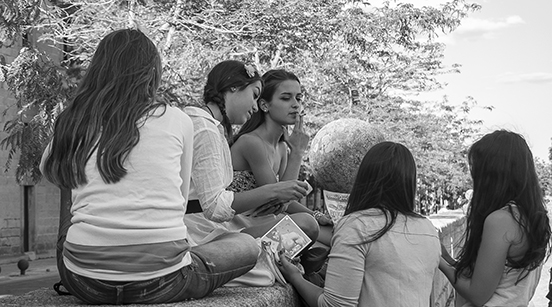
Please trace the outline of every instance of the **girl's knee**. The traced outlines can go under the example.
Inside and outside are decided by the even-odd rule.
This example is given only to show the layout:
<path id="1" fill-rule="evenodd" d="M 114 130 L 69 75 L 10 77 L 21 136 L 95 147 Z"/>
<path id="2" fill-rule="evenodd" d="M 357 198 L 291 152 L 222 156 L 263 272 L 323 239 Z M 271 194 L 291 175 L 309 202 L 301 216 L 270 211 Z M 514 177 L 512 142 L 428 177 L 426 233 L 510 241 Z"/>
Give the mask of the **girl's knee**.
<path id="1" fill-rule="evenodd" d="M 290 216 L 294 221 L 305 233 L 313 242 L 317 240 L 320 230 L 319 225 L 315 218 L 311 215 L 307 213 L 298 213 L 290 215 Z"/>
<path id="2" fill-rule="evenodd" d="M 248 257 L 250 256 L 256 260 L 257 257 L 260 253 L 260 247 L 255 238 L 250 235 L 246 233 L 237 233 L 233 232 L 231 233 L 227 233 L 218 237 L 219 246 L 223 245 L 230 246 L 234 250 L 242 257 L 249 259 Z"/>
<path id="3" fill-rule="evenodd" d="M 260 248 L 259 244 L 255 238 L 248 234 L 239 233 L 238 235 L 240 235 L 239 240 L 239 244 L 243 246 L 244 250 L 244 254 L 246 254 L 249 258 L 249 256 L 255 260 L 256 261 L 261 251 Z"/>

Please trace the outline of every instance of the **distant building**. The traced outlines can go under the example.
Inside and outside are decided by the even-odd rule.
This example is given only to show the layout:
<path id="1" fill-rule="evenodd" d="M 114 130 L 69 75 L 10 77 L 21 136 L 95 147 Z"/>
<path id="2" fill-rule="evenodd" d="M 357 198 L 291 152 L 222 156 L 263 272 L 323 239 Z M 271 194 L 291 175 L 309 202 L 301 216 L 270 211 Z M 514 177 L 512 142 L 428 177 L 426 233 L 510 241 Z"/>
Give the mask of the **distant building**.
<path id="1" fill-rule="evenodd" d="M 3 259 L 23 256 L 26 252 L 30 257 L 45 258 L 55 256 L 55 248 L 59 219 L 59 205 L 60 193 L 59 189 L 44 179 L 37 184 L 17 184 L 15 177 L 15 171 L 19 157 L 13 160 L 9 171 L 5 172 L 5 166 L 9 151 L 0 149 L 0 264 Z M 7 110 L 6 116 L 0 115 L 0 141 L 8 136 L 3 130 L 5 124 L 17 111 L 14 99 L 4 82 L 0 82 L 0 114 Z M 17 43 L 8 48 L 4 47 L 0 48 L 0 59 L 2 63 L 11 63 L 18 55 L 21 48 L 21 43 Z M 44 50 L 51 54 L 52 58 L 60 58 L 60 54 L 50 47 L 44 46 Z"/>

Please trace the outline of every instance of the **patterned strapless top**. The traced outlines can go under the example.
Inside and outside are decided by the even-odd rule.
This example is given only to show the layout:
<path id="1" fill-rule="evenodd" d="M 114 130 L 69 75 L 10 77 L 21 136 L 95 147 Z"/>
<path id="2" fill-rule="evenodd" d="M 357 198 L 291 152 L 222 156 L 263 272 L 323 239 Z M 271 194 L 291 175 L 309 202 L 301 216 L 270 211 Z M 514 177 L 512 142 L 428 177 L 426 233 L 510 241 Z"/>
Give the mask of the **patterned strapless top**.
<path id="1" fill-rule="evenodd" d="M 235 192 L 241 192 L 250 190 L 256 188 L 256 181 L 254 176 L 252 172 L 247 170 L 243 170 L 239 171 L 233 171 L 233 182 L 229 185 L 228 190 Z"/>

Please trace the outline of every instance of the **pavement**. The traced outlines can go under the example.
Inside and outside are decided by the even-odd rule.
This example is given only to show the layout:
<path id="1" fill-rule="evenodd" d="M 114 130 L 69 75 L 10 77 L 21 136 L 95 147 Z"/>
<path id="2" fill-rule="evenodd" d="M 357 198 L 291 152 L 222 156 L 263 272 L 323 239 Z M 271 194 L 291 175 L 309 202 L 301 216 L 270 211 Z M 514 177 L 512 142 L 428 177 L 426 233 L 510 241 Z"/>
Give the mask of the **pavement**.
<path id="1" fill-rule="evenodd" d="M 20 257 L 15 257 L 7 259 L 1 259 L 0 264 L 0 300 L 7 295 L 21 295 L 37 289 L 46 287 L 52 289 L 53 284 L 59 281 L 59 277 L 55 258 L 46 258 L 42 259 L 28 260 L 29 267 L 25 270 L 23 275 L 17 264 L 20 259 L 29 259 L 23 255 Z"/>

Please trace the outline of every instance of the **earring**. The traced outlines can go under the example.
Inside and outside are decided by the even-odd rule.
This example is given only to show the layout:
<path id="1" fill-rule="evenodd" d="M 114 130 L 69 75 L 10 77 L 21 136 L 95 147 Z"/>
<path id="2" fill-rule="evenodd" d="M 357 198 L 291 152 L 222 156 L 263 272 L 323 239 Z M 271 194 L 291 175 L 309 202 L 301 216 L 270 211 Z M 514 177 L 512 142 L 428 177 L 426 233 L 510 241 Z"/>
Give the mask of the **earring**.
<path id="1" fill-rule="evenodd" d="M 230 88 L 231 92 L 236 92 L 237 88 L 236 90 L 236 87 L 232 87 Z"/>
<path id="2" fill-rule="evenodd" d="M 263 108 L 262 111 L 266 113 L 268 112 L 268 109 L 267 108 Z"/>

